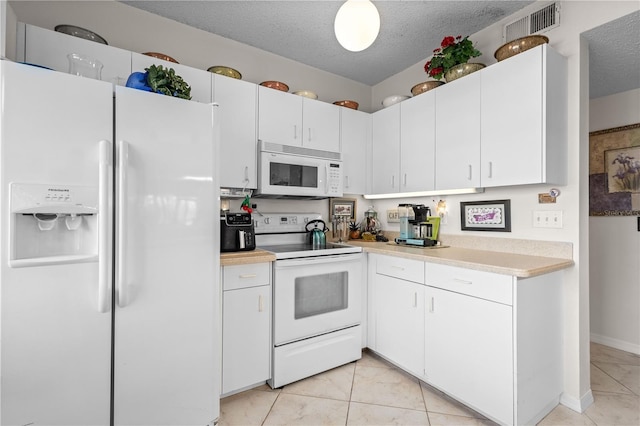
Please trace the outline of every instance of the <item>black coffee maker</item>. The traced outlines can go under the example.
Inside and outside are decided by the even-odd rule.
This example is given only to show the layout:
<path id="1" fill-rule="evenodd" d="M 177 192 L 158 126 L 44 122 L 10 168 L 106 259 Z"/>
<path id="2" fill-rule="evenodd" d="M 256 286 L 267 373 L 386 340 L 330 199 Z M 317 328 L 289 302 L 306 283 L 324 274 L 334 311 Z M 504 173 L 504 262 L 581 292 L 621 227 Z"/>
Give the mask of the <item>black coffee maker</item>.
<path id="1" fill-rule="evenodd" d="M 227 252 L 248 251 L 256 249 L 255 240 L 255 234 L 253 221 L 250 213 L 246 212 L 238 213 L 222 212 L 220 218 L 220 248 L 221 252 Z"/>

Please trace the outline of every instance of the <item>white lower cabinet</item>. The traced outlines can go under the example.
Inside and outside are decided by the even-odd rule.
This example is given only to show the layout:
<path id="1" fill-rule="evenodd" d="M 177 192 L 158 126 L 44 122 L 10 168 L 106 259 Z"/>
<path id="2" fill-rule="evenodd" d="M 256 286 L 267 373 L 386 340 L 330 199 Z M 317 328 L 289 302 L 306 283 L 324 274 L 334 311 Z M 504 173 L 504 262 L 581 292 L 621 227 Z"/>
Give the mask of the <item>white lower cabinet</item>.
<path id="1" fill-rule="evenodd" d="M 530 278 L 522 278 L 426 262 L 425 267 L 426 296 L 425 335 L 425 381 L 500 424 L 536 424 L 558 404 L 563 387 L 562 370 L 562 284 L 561 271 Z"/>
<path id="2" fill-rule="evenodd" d="M 507 425 L 536 424 L 558 404 L 563 387 L 562 356 L 562 271 L 529 278 L 524 278 L 390 256 L 369 253 L 368 331 L 367 342 L 369 348 L 403 369 L 498 423 Z"/>
<path id="3" fill-rule="evenodd" d="M 427 286 L 425 291 L 427 308 L 425 319 L 425 349 L 426 381 L 443 391 L 454 396 L 472 407 L 491 414 L 493 418 L 507 424 L 513 421 L 513 410 L 512 307 L 483 299 Z"/>
<path id="4" fill-rule="evenodd" d="M 248 388 L 266 381 L 271 377 L 270 361 L 271 345 L 271 306 L 270 263 L 260 263 L 247 265 L 223 266 L 223 322 L 222 391 L 223 395 Z"/>
<path id="5" fill-rule="evenodd" d="M 370 260 L 373 264 L 372 282 L 370 287 L 371 309 L 372 316 L 369 322 L 370 332 L 369 346 L 379 354 L 406 370 L 420 377 L 424 374 L 424 287 L 423 262 L 388 256 L 371 255 Z"/>

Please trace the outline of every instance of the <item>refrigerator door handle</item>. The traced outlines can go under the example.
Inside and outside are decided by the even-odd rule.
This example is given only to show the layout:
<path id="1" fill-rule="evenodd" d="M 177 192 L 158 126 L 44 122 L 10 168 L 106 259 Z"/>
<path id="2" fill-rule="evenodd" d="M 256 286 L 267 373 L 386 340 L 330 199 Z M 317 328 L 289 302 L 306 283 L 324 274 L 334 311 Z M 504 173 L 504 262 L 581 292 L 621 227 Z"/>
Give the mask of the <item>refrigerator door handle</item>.
<path id="1" fill-rule="evenodd" d="M 116 291 L 117 303 L 119 307 L 123 307 L 128 304 L 126 288 L 126 267 L 125 262 L 127 226 L 127 179 L 128 157 L 128 143 L 125 141 L 117 141 L 118 164 L 117 197 L 117 235 L 116 258 Z"/>
<path id="2" fill-rule="evenodd" d="M 111 142 L 107 140 L 101 140 L 99 143 L 99 172 L 98 195 L 99 200 L 98 219 L 98 309 L 100 313 L 108 313 L 110 271 L 109 264 L 109 242 L 110 238 L 109 231 L 109 219 L 110 215 L 109 206 L 109 184 L 111 177 L 111 168 L 112 164 L 111 159 Z"/>

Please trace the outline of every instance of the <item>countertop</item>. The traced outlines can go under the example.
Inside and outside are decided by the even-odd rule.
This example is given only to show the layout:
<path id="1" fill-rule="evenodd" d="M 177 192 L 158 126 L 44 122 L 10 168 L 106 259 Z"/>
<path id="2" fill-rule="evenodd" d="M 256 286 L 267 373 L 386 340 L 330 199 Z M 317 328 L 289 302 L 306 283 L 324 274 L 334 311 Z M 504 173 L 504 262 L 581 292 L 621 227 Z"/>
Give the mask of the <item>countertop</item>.
<path id="1" fill-rule="evenodd" d="M 363 247 L 363 252 L 376 253 L 465 268 L 514 276 L 521 278 L 532 277 L 568 268 L 574 265 L 573 260 L 560 258 L 528 255 L 457 247 L 429 248 L 410 247 L 381 242 L 368 242 L 360 240 L 350 240 L 346 244 Z M 251 251 L 226 253 L 220 255 L 221 266 L 237 265 L 270 262 L 276 261 L 274 253 L 259 249 Z"/>
<path id="2" fill-rule="evenodd" d="M 250 251 L 220 253 L 220 265 L 225 266 L 249 264 L 271 262 L 276 260 L 275 254 L 261 249 L 257 249 Z"/>
<path id="3" fill-rule="evenodd" d="M 456 247 L 430 248 L 409 247 L 380 242 L 370 242 L 351 240 L 347 244 L 361 246 L 365 252 L 389 255 L 435 263 L 515 276 L 522 278 L 532 277 L 568 268 L 574 265 L 573 260 L 560 258 L 536 256 Z"/>

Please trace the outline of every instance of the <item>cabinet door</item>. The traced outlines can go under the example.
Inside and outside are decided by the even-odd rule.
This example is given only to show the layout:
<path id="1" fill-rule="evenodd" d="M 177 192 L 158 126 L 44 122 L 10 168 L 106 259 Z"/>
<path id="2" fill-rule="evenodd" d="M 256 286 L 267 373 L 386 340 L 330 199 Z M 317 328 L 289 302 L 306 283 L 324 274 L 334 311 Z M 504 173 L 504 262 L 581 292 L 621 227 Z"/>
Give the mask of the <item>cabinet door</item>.
<path id="1" fill-rule="evenodd" d="M 398 193 L 399 189 L 400 145 L 400 103 L 375 112 L 372 117 L 372 194 Z"/>
<path id="2" fill-rule="evenodd" d="M 435 190 L 435 91 L 424 93 L 417 97 L 405 101 L 400 104 L 401 114 L 400 173 L 400 192 L 426 191 Z"/>
<path id="3" fill-rule="evenodd" d="M 512 323 L 512 308 L 506 305 L 427 286 L 425 290 L 426 299 L 425 330 L 425 355 L 426 381 L 467 404 L 482 409 L 484 413 L 493 417 L 503 424 L 514 424 L 514 377 Z"/>
<path id="4" fill-rule="evenodd" d="M 211 72 L 201 70 L 187 66 L 167 61 L 137 53 L 132 53 L 131 62 L 131 67 L 134 72 L 142 72 L 151 65 L 161 65 L 166 68 L 173 68 L 177 75 L 181 76 L 186 83 L 190 85 L 192 101 L 204 103 L 211 103 L 212 99 L 211 94 Z"/>
<path id="5" fill-rule="evenodd" d="M 262 86 L 258 86 L 258 138 L 263 141 L 294 146 L 302 146 L 303 133 L 302 120 L 302 97 L 290 94 Z"/>
<path id="6" fill-rule="evenodd" d="M 270 379 L 270 324 L 271 286 L 261 286 L 236 290 L 224 291 L 223 296 L 223 359 L 222 392 L 224 394 Z"/>
<path id="7" fill-rule="evenodd" d="M 307 148 L 315 149 L 334 152 L 340 152 L 340 111 L 341 107 L 331 104 L 303 97 L 303 134 L 302 145 Z"/>
<path id="8" fill-rule="evenodd" d="M 373 294 L 374 306 L 374 328 L 375 350 L 398 365 L 420 377 L 424 376 L 424 285 L 417 284 L 388 276 L 376 274 L 374 278 Z"/>
<path id="9" fill-rule="evenodd" d="M 446 189 L 456 189 L 476 187 L 480 187 L 480 94 L 481 72 L 476 72 L 444 85 L 434 91 L 436 98 L 436 167 L 435 186 L 437 190 Z"/>
<path id="10" fill-rule="evenodd" d="M 367 153 L 370 148 L 371 132 L 371 118 L 370 114 L 347 108 L 341 108 L 341 147 L 344 177 L 343 184 L 343 192 L 350 194 L 365 194 L 367 191 L 367 172 L 369 168 L 367 162 L 368 157 Z"/>
<path id="11" fill-rule="evenodd" d="M 538 183 L 542 182 L 543 140 L 543 72 L 542 49 L 533 49 L 482 70 L 481 103 L 482 176 L 480 184 L 484 187 Z"/>
<path id="12" fill-rule="evenodd" d="M 25 24 L 24 27 L 25 35 L 17 39 L 24 41 L 23 45 L 18 47 L 18 59 L 23 61 L 48 67 L 61 72 L 69 73 L 69 62 L 67 55 L 73 53 L 82 54 L 97 60 L 103 64 L 100 80 L 107 81 L 121 85 L 125 85 L 127 79 L 131 73 L 131 52 L 121 49 L 57 32 Z"/>
<path id="13" fill-rule="evenodd" d="M 257 161 L 256 157 L 257 125 L 257 94 L 258 90 L 255 84 L 219 75 L 213 75 L 213 100 L 220 105 L 221 116 L 220 161 L 220 186 L 228 188 L 257 188 Z"/>

